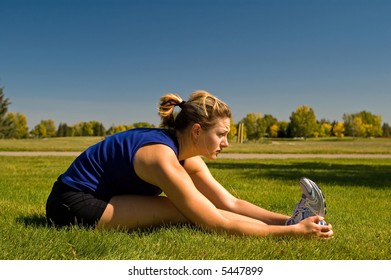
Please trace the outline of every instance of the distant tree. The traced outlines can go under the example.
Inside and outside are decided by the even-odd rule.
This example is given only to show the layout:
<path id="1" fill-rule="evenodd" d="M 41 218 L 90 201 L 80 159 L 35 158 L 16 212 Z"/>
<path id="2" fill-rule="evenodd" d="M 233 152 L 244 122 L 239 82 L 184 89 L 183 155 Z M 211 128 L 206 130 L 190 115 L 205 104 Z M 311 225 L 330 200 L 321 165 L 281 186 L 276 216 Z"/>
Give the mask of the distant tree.
<path id="1" fill-rule="evenodd" d="M 391 128 L 389 124 L 388 123 L 384 123 L 382 127 L 383 132 L 383 136 L 386 137 L 391 137 Z"/>
<path id="2" fill-rule="evenodd" d="M 36 137 L 42 138 L 51 137 L 55 137 L 57 134 L 55 126 L 55 122 L 53 120 L 49 119 L 50 120 L 41 120 L 41 122 L 33 128 L 32 134 Z"/>
<path id="3" fill-rule="evenodd" d="M 358 117 L 360 116 L 353 114 L 349 114 L 351 115 L 346 114 L 346 115 L 344 115 L 344 125 L 346 129 L 347 133 L 348 136 L 359 137 L 364 137 L 365 132 L 365 128 L 363 127 L 363 123 L 361 117 Z M 345 116 L 347 116 L 347 118 L 345 118 Z"/>
<path id="4" fill-rule="evenodd" d="M 134 128 L 136 128 L 132 125 L 113 125 L 106 131 L 106 135 L 113 135 L 113 134 L 128 130 Z"/>
<path id="5" fill-rule="evenodd" d="M 284 121 L 280 121 L 276 124 L 278 125 L 278 130 L 277 137 L 280 138 L 285 138 L 289 137 L 289 122 Z"/>
<path id="6" fill-rule="evenodd" d="M 68 133 L 68 125 L 65 123 L 60 123 L 58 127 L 56 135 L 58 136 L 56 137 L 65 137 L 69 136 Z"/>
<path id="7" fill-rule="evenodd" d="M 73 126 L 67 126 L 66 136 L 68 137 L 72 137 L 75 136 L 76 130 L 75 132 L 75 127 Z"/>
<path id="8" fill-rule="evenodd" d="M 236 137 L 237 132 L 237 128 L 235 123 L 232 117 L 231 116 L 230 123 L 230 130 L 227 136 L 228 139 L 230 140 L 234 139 L 235 135 Z"/>
<path id="9" fill-rule="evenodd" d="M 315 113 L 313 109 L 306 105 L 297 108 L 295 112 L 292 112 L 290 119 L 290 132 L 292 137 L 300 137 L 307 138 L 313 136 L 317 129 L 317 123 Z"/>
<path id="10" fill-rule="evenodd" d="M 345 127 L 344 128 L 344 123 L 342 122 L 335 122 L 332 127 L 332 134 L 337 137 L 340 138 L 344 137 Z"/>
<path id="11" fill-rule="evenodd" d="M 0 90 L 0 138 L 6 138 L 9 134 L 11 129 L 12 129 L 10 120 L 6 118 L 6 117 L 8 110 L 8 106 L 12 103 L 10 103 L 9 99 L 4 96 L 4 88 L 1 87 Z"/>
<path id="12" fill-rule="evenodd" d="M 37 124 L 34 128 L 31 133 L 36 137 L 41 138 L 46 138 L 47 136 L 46 126 L 41 122 L 42 123 Z"/>
<path id="13" fill-rule="evenodd" d="M 355 115 L 351 114 L 344 113 L 343 116 L 344 125 L 345 129 L 345 135 L 348 136 L 357 136 L 358 132 L 358 128 L 352 124 L 354 124 L 354 116 Z"/>
<path id="14" fill-rule="evenodd" d="M 122 132 L 127 130 L 127 126 L 123 125 L 117 125 L 119 126 L 115 126 L 114 129 L 114 133 Z"/>
<path id="15" fill-rule="evenodd" d="M 94 134 L 93 126 L 91 122 L 83 122 L 82 125 L 82 135 L 80 136 L 93 136 Z"/>
<path id="16" fill-rule="evenodd" d="M 106 135 L 112 135 L 116 132 L 114 132 L 115 128 L 114 130 L 115 125 L 113 125 L 110 127 L 109 128 L 106 132 Z"/>
<path id="17" fill-rule="evenodd" d="M 332 130 L 332 124 L 328 121 L 324 119 L 323 119 L 319 121 L 318 126 L 318 136 L 321 137 L 327 137 L 331 136 Z"/>
<path id="18" fill-rule="evenodd" d="M 265 121 L 264 117 L 260 114 L 261 117 L 256 120 L 256 126 L 257 132 L 255 137 L 254 140 L 258 140 L 263 138 L 263 137 L 267 136 L 266 132 L 267 128 L 267 123 Z"/>
<path id="19" fill-rule="evenodd" d="M 349 136 L 358 137 L 371 137 L 382 136 L 383 132 L 381 124 L 381 116 L 378 116 L 366 111 L 362 111 L 354 114 L 343 114 L 344 125 L 346 130 L 346 134 Z"/>
<path id="20" fill-rule="evenodd" d="M 48 120 L 44 120 L 40 122 L 44 125 L 45 125 L 46 129 L 46 137 L 55 137 L 56 135 L 56 131 L 55 122 L 53 120 L 49 119 Z"/>
<path id="21" fill-rule="evenodd" d="M 273 138 L 277 138 L 278 136 L 279 127 L 277 123 L 276 123 L 272 125 L 271 125 L 268 130 L 268 133 L 269 137 Z"/>
<path id="22" fill-rule="evenodd" d="M 7 114 L 6 118 L 10 124 L 10 130 L 9 130 L 7 138 L 13 138 L 18 139 L 27 138 L 28 134 L 27 119 L 25 115 L 21 113 L 13 113 L 11 112 Z"/>
<path id="23" fill-rule="evenodd" d="M 106 134 L 106 130 L 104 126 L 101 122 L 95 121 L 93 121 L 91 122 L 93 130 L 93 135 L 96 136 L 105 136 Z"/>
<path id="24" fill-rule="evenodd" d="M 112 125 L 106 132 L 107 135 L 111 135 L 120 132 L 135 128 L 155 128 L 155 125 L 147 122 L 137 122 L 130 125 L 123 125 L 125 124 L 119 125 Z"/>
<path id="25" fill-rule="evenodd" d="M 78 122 L 80 123 L 76 123 L 72 125 L 73 129 L 73 135 L 71 136 L 83 136 L 83 129 L 84 123 L 82 122 Z"/>
<path id="26" fill-rule="evenodd" d="M 81 122 L 77 123 L 70 127 L 68 127 L 68 136 L 105 136 L 106 134 L 106 130 L 101 122 L 95 121 L 90 121 L 88 122 Z"/>
<path id="27" fill-rule="evenodd" d="M 382 136 L 382 128 L 381 123 L 382 119 L 381 116 L 375 115 L 369 112 L 365 111 L 362 111 L 358 113 L 358 115 L 361 119 L 364 127 L 364 136 L 367 137 L 373 137 Z"/>
<path id="28" fill-rule="evenodd" d="M 137 123 L 133 123 L 133 127 L 136 128 L 153 128 L 156 126 L 152 124 L 147 122 L 135 122 Z"/>
<path id="29" fill-rule="evenodd" d="M 263 135 L 266 130 L 267 129 L 263 129 L 262 124 L 262 114 L 260 113 L 248 113 L 245 118 L 242 119 L 242 122 L 244 125 L 248 141 L 249 140 L 257 140 Z"/>
<path id="30" fill-rule="evenodd" d="M 272 137 L 271 127 L 277 124 L 278 120 L 273 116 L 269 114 L 265 114 L 262 119 L 262 130 L 266 131 L 264 132 L 265 136 Z M 274 129 L 276 128 L 275 126 Z"/>

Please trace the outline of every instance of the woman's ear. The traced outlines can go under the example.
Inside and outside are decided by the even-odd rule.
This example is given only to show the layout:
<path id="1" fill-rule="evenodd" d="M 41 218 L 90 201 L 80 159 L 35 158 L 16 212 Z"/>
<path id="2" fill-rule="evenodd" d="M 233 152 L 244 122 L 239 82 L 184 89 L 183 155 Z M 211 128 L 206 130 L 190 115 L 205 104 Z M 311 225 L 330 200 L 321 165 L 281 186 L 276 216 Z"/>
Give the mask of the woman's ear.
<path id="1" fill-rule="evenodd" d="M 199 139 L 200 132 L 202 128 L 201 128 L 200 124 L 196 123 L 194 124 L 193 125 L 191 131 L 192 137 L 194 140 L 196 144 L 198 141 L 198 137 Z"/>

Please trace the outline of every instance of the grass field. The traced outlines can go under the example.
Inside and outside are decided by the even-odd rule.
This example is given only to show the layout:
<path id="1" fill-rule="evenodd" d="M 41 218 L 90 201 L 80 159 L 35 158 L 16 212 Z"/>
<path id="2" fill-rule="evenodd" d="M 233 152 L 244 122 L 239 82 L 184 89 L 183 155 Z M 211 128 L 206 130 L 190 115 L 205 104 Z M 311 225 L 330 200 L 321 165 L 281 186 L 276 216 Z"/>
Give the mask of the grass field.
<path id="1" fill-rule="evenodd" d="M 102 140 L 102 137 L 54 137 L 56 138 L 34 139 L 22 139 L 18 140 L 10 139 L 0 139 L 0 151 L 81 151 L 89 146 L 94 144 Z"/>
<path id="2" fill-rule="evenodd" d="M 189 260 L 261 260 L 368 260 L 391 259 L 390 199 L 391 195 L 391 159 L 333 159 L 235 160 L 221 159 L 207 163 L 215 177 L 231 192 L 240 197 L 269 209 L 290 215 L 295 203 L 300 199 L 300 189 L 298 183 L 301 176 L 306 176 L 318 183 L 326 195 L 328 211 L 325 219 L 334 226 L 335 238 L 331 240 L 324 240 L 297 238 L 273 238 L 236 237 L 206 233 L 189 226 L 167 227 L 126 232 L 92 230 L 76 228 L 58 229 L 47 226 L 45 218 L 45 202 L 54 181 L 71 163 L 73 157 L 14 157 L 0 156 L 0 208 L 0 259 L 19 260 L 23 259 L 34 260 L 58 259 L 65 260 L 96 260 L 100 259 L 107 260 L 129 259 L 154 260 L 180 259 Z M 12 150 L 31 150 L 30 146 L 20 147 L 22 142 L 6 143 L 0 141 L 1 150 L 7 150 L 9 146 L 13 146 Z M 361 144 L 364 153 L 372 153 L 376 150 L 384 150 L 388 143 L 379 141 L 382 148 Z M 68 143 L 63 139 L 54 146 L 73 150 L 76 145 L 80 149 L 80 143 Z M 96 139 L 83 139 L 83 147 L 99 140 Z M 318 150 L 324 150 L 323 142 L 318 145 Z M 285 152 L 291 152 L 288 144 Z M 357 142 L 342 142 L 350 145 Z M 50 145 L 42 145 L 48 150 Z M 274 146 L 267 144 L 262 146 Z"/>
<path id="3" fill-rule="evenodd" d="M 266 139 L 259 143 L 250 143 L 238 144 L 232 141 L 230 143 L 230 147 L 224 150 L 224 152 L 233 153 L 263 153 L 272 154 L 291 153 L 298 154 L 302 153 L 307 154 L 391 154 L 391 138 L 376 138 L 372 139 L 364 138 L 345 138 L 341 139 L 333 138 L 321 138 L 319 139 L 297 140 L 288 139 L 286 140 L 274 140 Z M 13 140 L 11 139 L 0 139 L 0 151 L 81 151 L 89 146 L 102 140 L 102 137 L 66 137 L 64 138 L 32 139 Z"/>

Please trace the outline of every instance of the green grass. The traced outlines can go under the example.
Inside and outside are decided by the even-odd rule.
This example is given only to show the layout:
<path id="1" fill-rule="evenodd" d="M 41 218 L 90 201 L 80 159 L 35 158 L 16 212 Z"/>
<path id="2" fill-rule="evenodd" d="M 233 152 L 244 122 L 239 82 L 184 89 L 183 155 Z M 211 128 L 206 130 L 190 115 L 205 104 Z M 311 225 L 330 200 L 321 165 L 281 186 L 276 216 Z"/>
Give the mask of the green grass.
<path id="1" fill-rule="evenodd" d="M 282 154 L 280 153 L 328 154 L 391 154 L 391 138 L 376 138 L 372 139 L 364 138 L 345 138 L 341 139 L 333 138 L 322 138 L 318 139 L 299 140 L 285 139 L 280 139 L 276 140 L 266 139 L 261 142 L 255 143 L 250 143 L 238 144 L 232 141 L 230 143 L 230 147 L 224 150 L 224 152 L 231 153 L 275 153 Z M 63 138 L 33 139 L 11 140 L 13 139 L 0 139 L 0 151 L 81 151 L 89 146 L 102 140 L 102 137 L 67 137 Z"/>
<path id="2" fill-rule="evenodd" d="M 102 140 L 102 137 L 54 137 L 56 138 L 34 139 L 22 139 L 18 140 L 14 139 L 0 139 L 0 151 L 81 151 L 85 149 L 89 146 L 94 144 Z"/>
<path id="3" fill-rule="evenodd" d="M 59 174 L 65 170 L 74 158 L 71 157 L 0 157 L 0 208 L 0 259 L 18 260 L 23 259 L 35 260 L 56 259 L 71 260 L 75 259 L 114 260 L 122 259 L 161 260 L 173 259 L 198 260 L 251 260 L 255 259 L 280 260 L 297 260 L 308 259 L 331 260 L 374 260 L 391 258 L 390 202 L 391 192 L 391 159 L 300 159 L 278 160 L 228 160 L 207 161 L 214 176 L 234 194 L 271 210 L 289 214 L 300 197 L 298 181 L 301 176 L 307 176 L 318 183 L 326 195 L 328 211 L 326 218 L 334 226 L 335 238 L 331 240 L 325 240 L 298 238 L 274 238 L 236 237 L 206 233 L 189 226 L 156 228 L 131 232 L 105 231 L 77 228 L 57 229 L 47 226 L 45 219 L 45 202 L 53 182 Z"/>
<path id="4" fill-rule="evenodd" d="M 287 153 L 298 154 L 391 154 L 391 138 L 375 138 L 371 139 L 365 138 L 346 138 L 342 139 L 334 138 L 320 138 L 318 139 L 296 140 L 289 139 L 283 140 L 282 139 L 276 140 L 265 139 L 264 141 L 256 143 L 249 143 L 239 144 L 230 142 L 230 147 L 223 152 L 232 153 L 254 153 L 277 154 L 283 154 Z"/>

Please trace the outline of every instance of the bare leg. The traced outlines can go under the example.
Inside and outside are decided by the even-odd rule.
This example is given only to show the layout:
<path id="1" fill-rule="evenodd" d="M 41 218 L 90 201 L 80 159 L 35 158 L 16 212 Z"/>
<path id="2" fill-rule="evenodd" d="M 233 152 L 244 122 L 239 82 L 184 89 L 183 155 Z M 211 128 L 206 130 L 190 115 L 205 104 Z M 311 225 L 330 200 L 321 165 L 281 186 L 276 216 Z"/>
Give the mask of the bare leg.
<path id="1" fill-rule="evenodd" d="M 133 229 L 151 226 L 160 226 L 166 224 L 179 224 L 190 223 L 175 207 L 167 197 L 159 196 L 135 196 L 125 195 L 123 196 L 116 196 L 111 199 L 102 216 L 98 223 L 98 228 L 112 228 Z M 228 219 L 233 220 L 243 220 L 254 223 L 265 224 L 261 221 L 227 211 L 219 210 L 222 215 Z"/>
<path id="2" fill-rule="evenodd" d="M 238 220 L 250 222 L 255 223 L 261 225 L 265 225 L 267 224 L 261 221 L 256 219 L 231 212 L 224 210 L 219 210 L 222 215 L 228 219 L 233 220 Z"/>
<path id="3" fill-rule="evenodd" d="M 167 197 L 159 196 L 137 196 L 126 195 L 122 196 L 116 196 L 111 199 L 102 216 L 98 223 L 98 228 L 112 228 L 133 229 L 151 226 L 160 226 L 166 224 L 171 224 L 188 223 L 188 220 L 178 211 Z"/>

